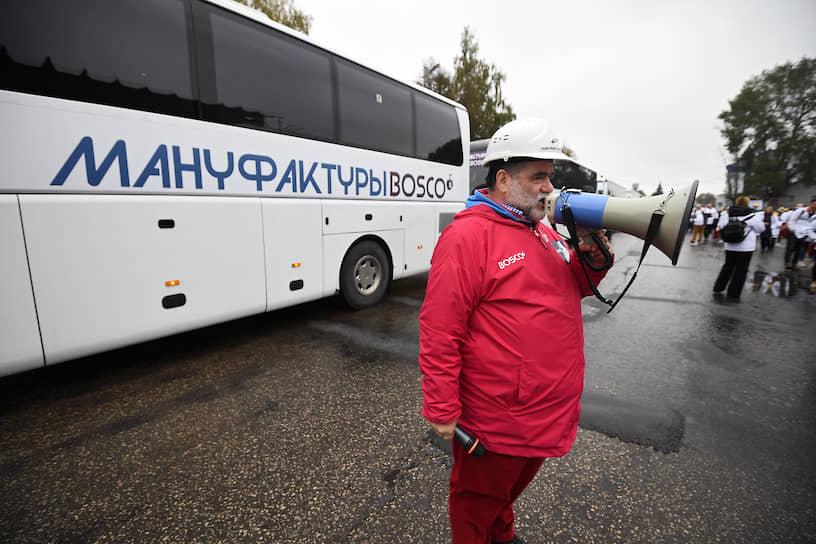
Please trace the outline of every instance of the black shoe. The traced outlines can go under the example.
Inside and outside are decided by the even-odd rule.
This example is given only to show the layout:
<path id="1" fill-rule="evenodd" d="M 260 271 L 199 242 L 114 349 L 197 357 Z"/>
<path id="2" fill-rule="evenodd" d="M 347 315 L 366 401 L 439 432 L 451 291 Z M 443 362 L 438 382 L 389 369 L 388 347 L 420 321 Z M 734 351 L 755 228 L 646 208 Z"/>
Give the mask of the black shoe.
<path id="1" fill-rule="evenodd" d="M 525 544 L 523 540 L 515 534 L 514 537 L 511 541 L 504 542 L 500 542 L 492 541 L 491 544 Z"/>

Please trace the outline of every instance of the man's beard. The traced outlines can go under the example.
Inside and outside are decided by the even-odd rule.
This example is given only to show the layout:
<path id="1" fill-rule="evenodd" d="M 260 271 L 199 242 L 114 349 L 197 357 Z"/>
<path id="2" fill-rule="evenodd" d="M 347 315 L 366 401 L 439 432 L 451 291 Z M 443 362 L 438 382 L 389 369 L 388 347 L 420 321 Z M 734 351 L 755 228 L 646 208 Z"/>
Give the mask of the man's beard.
<path id="1" fill-rule="evenodd" d="M 537 197 L 523 191 L 521 184 L 517 179 L 513 179 L 511 184 L 510 193 L 508 197 L 508 204 L 514 207 L 523 213 L 527 219 L 534 223 L 537 223 L 546 217 L 546 213 L 544 209 L 537 206 L 538 201 L 546 197 L 543 193 Z"/>

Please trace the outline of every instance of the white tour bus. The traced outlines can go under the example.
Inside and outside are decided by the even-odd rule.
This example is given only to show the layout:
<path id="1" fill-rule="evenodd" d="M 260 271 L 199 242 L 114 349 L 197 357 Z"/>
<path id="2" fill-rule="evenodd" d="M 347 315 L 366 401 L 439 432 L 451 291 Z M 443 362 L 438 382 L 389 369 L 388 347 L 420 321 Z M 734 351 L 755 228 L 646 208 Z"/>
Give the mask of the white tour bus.
<path id="1" fill-rule="evenodd" d="M 415 85 L 399 81 L 350 60 L 231 0 L 71 0 L 10 0 L 0 16 L 0 124 L 0 375 L 5 375 L 175 333 L 341 293 L 350 306 L 360 309 L 380 301 L 390 280 L 426 271 L 438 235 L 462 206 L 468 191 L 468 116 L 463 107 Z"/>

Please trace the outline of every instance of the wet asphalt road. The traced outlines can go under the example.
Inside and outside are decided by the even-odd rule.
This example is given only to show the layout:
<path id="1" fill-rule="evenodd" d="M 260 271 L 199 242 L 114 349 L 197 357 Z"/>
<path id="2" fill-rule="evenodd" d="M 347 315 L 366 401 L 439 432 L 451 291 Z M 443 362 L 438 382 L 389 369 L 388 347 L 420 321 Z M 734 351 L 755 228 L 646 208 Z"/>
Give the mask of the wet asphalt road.
<path id="1" fill-rule="evenodd" d="M 445 493 L 451 461 L 446 445 L 432 436 L 422 418 L 416 320 L 424 293 L 425 276 L 398 281 L 382 305 L 365 311 L 349 313 L 331 299 L 259 316 L 0 380 L 0 542 L 108 542 L 441 543 L 449 541 Z M 595 299 L 584 302 L 587 366 L 583 414 L 576 444 L 567 457 L 549 460 L 517 504 L 517 530 L 529 543 L 544 542 L 816 542 L 816 355 L 813 344 L 816 297 L 800 290 L 788 299 L 746 288 L 740 304 L 716 302 L 709 293 L 722 259 L 722 248 L 713 245 L 683 248 L 677 268 L 653 248 L 628 295 L 609 316 Z M 614 236 L 619 263 L 601 287 L 608 294 L 619 292 L 635 264 L 640 242 L 625 235 Z M 751 270 L 780 271 L 782 250 L 772 255 L 755 254 Z M 809 281 L 809 271 L 796 276 Z"/>

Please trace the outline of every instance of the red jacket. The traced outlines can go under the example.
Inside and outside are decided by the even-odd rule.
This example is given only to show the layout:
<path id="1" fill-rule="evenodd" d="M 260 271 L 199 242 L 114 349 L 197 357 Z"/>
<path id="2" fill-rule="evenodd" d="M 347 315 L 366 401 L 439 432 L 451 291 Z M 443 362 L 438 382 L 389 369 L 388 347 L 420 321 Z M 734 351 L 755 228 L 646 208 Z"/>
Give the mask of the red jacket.
<path id="1" fill-rule="evenodd" d="M 537 224 L 538 236 L 530 226 L 499 210 L 492 202 L 475 204 L 469 200 L 470 207 L 459 213 L 442 234 L 434 251 L 424 303 L 420 313 L 420 365 L 423 375 L 423 415 L 434 423 L 449 423 L 459 418 L 459 425 L 480 438 L 488 450 L 496 453 L 526 457 L 560 457 L 568 452 L 576 436 L 584 374 L 583 331 L 580 298 L 592 294 L 575 253 L 567 250 L 562 237 L 543 222 Z M 588 270 L 596 285 L 606 275 Z"/>

